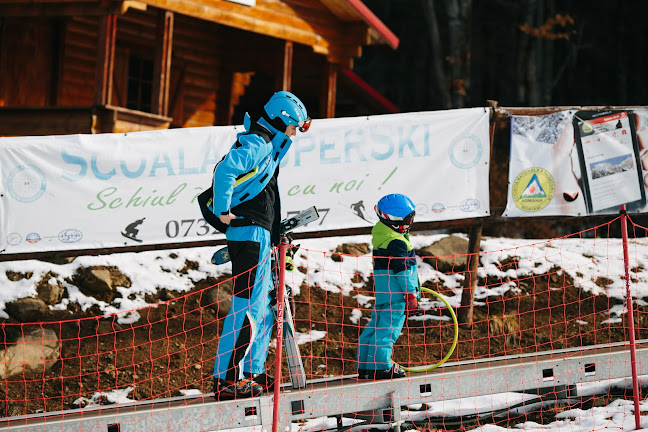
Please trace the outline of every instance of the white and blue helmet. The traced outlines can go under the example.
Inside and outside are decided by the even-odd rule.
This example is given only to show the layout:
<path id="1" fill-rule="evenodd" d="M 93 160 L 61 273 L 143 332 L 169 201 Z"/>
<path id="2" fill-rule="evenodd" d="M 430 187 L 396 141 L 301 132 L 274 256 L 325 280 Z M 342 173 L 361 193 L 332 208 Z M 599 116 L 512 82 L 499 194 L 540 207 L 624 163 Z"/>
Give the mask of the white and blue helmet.
<path id="1" fill-rule="evenodd" d="M 415 215 L 415 206 L 409 197 L 402 194 L 390 194 L 382 197 L 374 208 L 377 215 L 381 222 L 398 232 L 403 233 L 408 231 Z"/>
<path id="2" fill-rule="evenodd" d="M 265 112 L 271 120 L 280 119 L 286 126 L 291 125 L 297 126 L 301 132 L 305 132 L 309 129 L 311 122 L 304 105 L 294 94 L 286 91 L 278 91 L 269 100 L 264 107 Z"/>

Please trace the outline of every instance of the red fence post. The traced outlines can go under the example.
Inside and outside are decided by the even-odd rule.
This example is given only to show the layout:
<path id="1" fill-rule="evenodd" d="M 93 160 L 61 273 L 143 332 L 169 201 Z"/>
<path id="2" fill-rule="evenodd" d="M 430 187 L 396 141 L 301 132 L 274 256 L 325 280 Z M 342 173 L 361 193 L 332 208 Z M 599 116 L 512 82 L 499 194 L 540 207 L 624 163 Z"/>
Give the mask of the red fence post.
<path id="1" fill-rule="evenodd" d="M 633 304 L 630 289 L 629 264 L 628 243 L 626 205 L 620 205 L 621 220 L 621 224 L 623 243 L 624 265 L 626 289 L 626 301 L 628 312 L 628 328 L 630 344 L 631 366 L 632 376 L 633 394 L 635 421 L 636 430 L 641 428 L 639 400 L 639 390 L 637 374 L 635 334 L 633 310 Z"/>
<path id="2" fill-rule="evenodd" d="M 276 288 L 276 308 L 277 306 L 276 322 L 277 328 L 275 368 L 274 396 L 273 405 L 273 419 L 272 432 L 278 432 L 279 420 L 279 391 L 281 383 L 281 370 L 283 338 L 284 305 L 285 283 L 285 275 L 286 239 L 282 237 L 279 248 L 279 264 L 278 284 Z"/>

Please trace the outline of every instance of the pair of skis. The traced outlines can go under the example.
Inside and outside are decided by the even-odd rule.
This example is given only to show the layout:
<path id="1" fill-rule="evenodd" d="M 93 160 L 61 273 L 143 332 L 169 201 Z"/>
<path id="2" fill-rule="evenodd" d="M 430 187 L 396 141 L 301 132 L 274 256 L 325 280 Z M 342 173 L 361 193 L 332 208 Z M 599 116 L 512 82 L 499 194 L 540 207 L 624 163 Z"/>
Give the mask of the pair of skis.
<path id="1" fill-rule="evenodd" d="M 306 384 L 306 376 L 298 345 L 295 336 L 295 329 L 290 301 L 290 297 L 287 292 L 284 296 L 284 312 L 283 335 L 285 355 L 289 368 L 291 382 L 293 389 L 305 388 Z M 316 207 L 313 206 L 293 216 L 282 221 L 280 227 L 280 235 L 284 236 L 295 229 L 305 225 L 318 219 L 319 217 Z M 212 263 L 217 265 L 224 264 L 230 261 L 230 258 L 227 246 L 215 252 L 212 258 Z M 277 265 L 279 260 L 275 259 Z"/>

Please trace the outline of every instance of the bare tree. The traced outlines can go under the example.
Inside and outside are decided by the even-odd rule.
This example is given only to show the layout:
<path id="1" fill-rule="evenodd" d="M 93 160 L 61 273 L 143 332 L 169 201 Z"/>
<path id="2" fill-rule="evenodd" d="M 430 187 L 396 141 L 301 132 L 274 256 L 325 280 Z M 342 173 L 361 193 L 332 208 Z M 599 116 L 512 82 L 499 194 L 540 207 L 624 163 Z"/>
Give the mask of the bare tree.
<path id="1" fill-rule="evenodd" d="M 472 0 L 423 0 L 425 17 L 429 40 L 432 49 L 433 69 L 440 98 L 444 108 L 460 108 L 465 106 L 469 92 L 470 82 L 470 45 L 471 41 L 470 34 L 472 7 Z M 447 23 L 447 34 L 445 44 L 442 38 L 439 23 L 439 8 L 442 9 L 441 14 L 442 20 Z"/>

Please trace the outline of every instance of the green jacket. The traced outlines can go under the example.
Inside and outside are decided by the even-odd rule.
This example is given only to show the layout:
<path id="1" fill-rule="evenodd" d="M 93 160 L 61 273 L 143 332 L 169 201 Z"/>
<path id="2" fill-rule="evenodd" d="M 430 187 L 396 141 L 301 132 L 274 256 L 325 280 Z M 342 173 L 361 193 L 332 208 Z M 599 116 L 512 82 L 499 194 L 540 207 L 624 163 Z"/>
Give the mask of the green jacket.
<path id="1" fill-rule="evenodd" d="M 410 293 L 416 294 L 420 298 L 420 287 L 417 270 L 416 256 L 408 234 L 400 234 L 379 221 L 372 229 L 373 258 L 376 304 L 392 304 L 405 301 L 405 294 Z"/>

